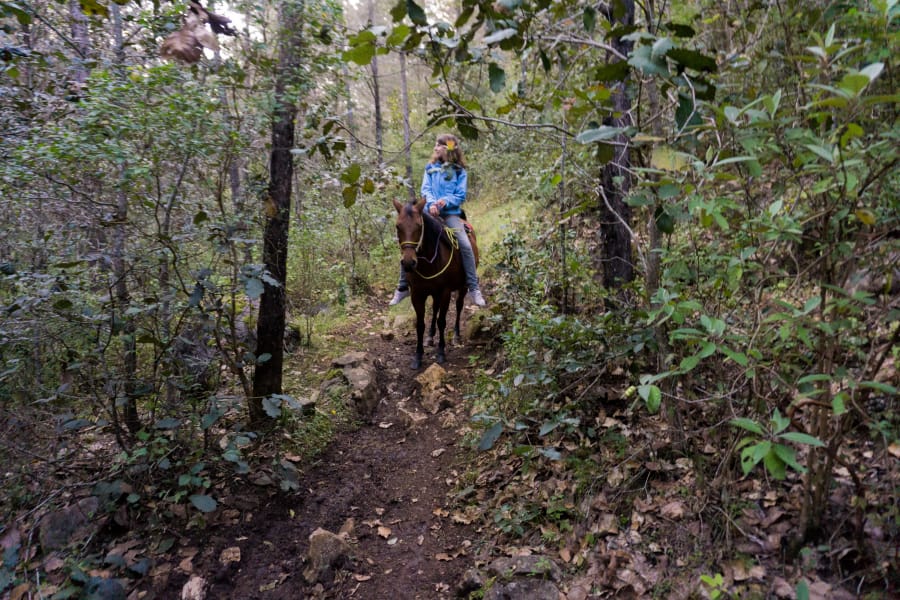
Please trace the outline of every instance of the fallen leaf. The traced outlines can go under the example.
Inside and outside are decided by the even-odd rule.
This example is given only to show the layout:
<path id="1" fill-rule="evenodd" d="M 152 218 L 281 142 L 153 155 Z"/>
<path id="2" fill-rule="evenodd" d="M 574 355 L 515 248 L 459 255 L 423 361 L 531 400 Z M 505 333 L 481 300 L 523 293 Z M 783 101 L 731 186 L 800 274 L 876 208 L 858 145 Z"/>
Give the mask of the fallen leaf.
<path id="1" fill-rule="evenodd" d="M 364 575 L 354 574 L 353 576 L 356 581 L 361 582 L 368 581 L 372 579 L 372 575 Z"/>
<path id="2" fill-rule="evenodd" d="M 572 557 L 571 552 L 568 548 L 563 548 L 559 550 L 559 555 L 562 560 L 567 563 L 571 562 Z"/>
<path id="3" fill-rule="evenodd" d="M 383 526 L 379 526 L 377 530 L 378 535 L 383 538 L 387 538 L 391 536 L 392 531 L 389 527 Z"/>
<path id="4" fill-rule="evenodd" d="M 449 561 L 453 560 L 452 557 L 445 553 L 439 553 L 435 555 L 435 559 L 441 561 Z"/>
<path id="5" fill-rule="evenodd" d="M 895 458 L 900 458 L 900 443 L 894 442 L 889 445 L 888 449 L 888 453 Z"/>
<path id="6" fill-rule="evenodd" d="M 396 545 L 398 543 L 399 539 L 395 537 L 388 540 L 387 543 L 390 546 Z"/>
<path id="7" fill-rule="evenodd" d="M 442 455 L 446 450 L 444 448 L 440 448 L 431 452 L 431 456 L 435 458 L 436 458 Z"/>
<path id="8" fill-rule="evenodd" d="M 234 562 L 241 562 L 241 551 L 240 547 L 230 547 L 222 550 L 219 560 L 223 565 L 227 565 Z"/>
<path id="9" fill-rule="evenodd" d="M 379 427 L 383 429 L 387 429 L 393 426 L 393 423 L 391 422 L 381 422 L 380 424 L 379 422 Z"/>
<path id="10" fill-rule="evenodd" d="M 665 518 L 676 520 L 683 518 L 685 514 L 685 506 L 679 501 L 673 501 L 663 506 L 660 510 L 660 515 Z"/>

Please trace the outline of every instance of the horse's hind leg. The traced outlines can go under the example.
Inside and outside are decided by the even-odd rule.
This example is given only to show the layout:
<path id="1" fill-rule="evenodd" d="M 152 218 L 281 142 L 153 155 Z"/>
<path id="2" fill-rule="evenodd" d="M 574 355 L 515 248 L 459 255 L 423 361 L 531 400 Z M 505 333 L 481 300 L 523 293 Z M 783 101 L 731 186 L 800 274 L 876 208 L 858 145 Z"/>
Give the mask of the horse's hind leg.
<path id="1" fill-rule="evenodd" d="M 439 335 L 439 341 L 436 361 L 438 364 L 442 364 L 446 362 L 445 340 L 446 318 L 449 307 L 451 291 L 446 291 L 440 303 L 440 310 L 437 314 L 437 323 Z"/>
<path id="2" fill-rule="evenodd" d="M 456 304 L 456 312 L 454 330 L 454 336 L 457 345 L 462 345 L 462 340 L 460 330 L 460 320 L 463 309 L 466 292 L 466 288 L 464 288 L 457 291 Z"/>
<path id="3" fill-rule="evenodd" d="M 433 310 L 429 333 L 425 341 L 425 345 L 430 346 L 434 346 L 434 340 L 436 332 L 436 324 L 438 316 L 439 308 L 439 302 L 436 296 L 433 300 Z"/>

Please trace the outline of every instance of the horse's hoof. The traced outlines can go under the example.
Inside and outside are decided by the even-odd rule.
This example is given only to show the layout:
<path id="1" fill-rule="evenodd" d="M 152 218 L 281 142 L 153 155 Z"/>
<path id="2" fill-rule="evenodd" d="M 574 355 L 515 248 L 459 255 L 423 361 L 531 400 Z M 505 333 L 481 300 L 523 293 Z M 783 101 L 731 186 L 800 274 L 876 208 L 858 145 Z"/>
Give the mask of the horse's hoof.
<path id="1" fill-rule="evenodd" d="M 438 353 L 436 359 L 437 364 L 444 364 L 446 361 L 446 357 L 444 353 Z"/>
<path id="2" fill-rule="evenodd" d="M 422 364 L 422 359 L 418 357 L 414 358 L 410 365 L 411 369 L 414 370 L 418 370 L 421 368 Z"/>

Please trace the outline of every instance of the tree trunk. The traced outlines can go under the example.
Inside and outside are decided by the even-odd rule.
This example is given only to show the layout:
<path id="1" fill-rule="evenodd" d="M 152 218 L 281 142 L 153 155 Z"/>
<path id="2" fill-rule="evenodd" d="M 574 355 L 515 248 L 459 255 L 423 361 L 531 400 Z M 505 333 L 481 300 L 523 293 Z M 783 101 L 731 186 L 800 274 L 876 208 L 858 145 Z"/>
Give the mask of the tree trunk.
<path id="1" fill-rule="evenodd" d="M 286 266 L 293 173 L 293 154 L 296 111 L 296 100 L 290 92 L 301 75 L 299 68 L 302 44 L 304 1 L 283 3 L 280 14 L 281 38 L 275 89 L 275 108 L 272 120 L 272 143 L 270 161 L 270 181 L 265 210 L 267 216 L 263 244 L 263 262 L 268 273 L 277 283 L 265 282 L 259 310 L 256 357 L 270 356 L 255 367 L 253 382 L 253 394 L 249 401 L 250 422 L 259 424 L 268 418 L 262 405 L 264 397 L 282 393 L 283 357 L 283 343 L 286 315 Z"/>
<path id="2" fill-rule="evenodd" d="M 631 209 L 624 201 L 631 187 L 631 167 L 629 141 L 626 135 L 620 135 L 613 139 L 613 158 L 603 166 L 599 194 L 599 203 L 601 246 L 601 257 L 604 287 L 617 289 L 635 279 L 632 257 Z M 631 105 L 627 94 L 628 78 L 617 83 L 612 92 L 614 115 L 606 120 L 605 124 L 616 127 L 627 127 L 632 125 Z M 621 0 L 626 12 L 613 24 L 627 27 L 634 24 L 634 0 Z M 621 54 L 627 56 L 634 43 L 617 37 L 613 42 L 613 47 Z"/>
<path id="3" fill-rule="evenodd" d="M 118 407 L 122 409 L 124 423 L 131 433 L 136 433 L 141 427 L 135 394 L 137 373 L 136 329 L 133 317 L 126 314 L 131 300 L 127 282 L 128 265 L 126 247 L 127 242 L 128 198 L 125 185 L 127 164 L 120 164 L 118 175 L 121 188 L 117 191 L 115 228 L 113 236 L 113 255 L 112 262 L 117 313 L 116 318 L 121 319 L 123 323 L 120 335 L 122 343 L 122 395 L 113 399 L 112 414 L 116 416 Z M 117 73 L 124 73 L 124 50 L 121 15 L 118 4 L 112 3 L 111 8 L 113 23 L 115 63 Z"/>
<path id="4" fill-rule="evenodd" d="M 75 47 L 79 54 L 74 63 L 72 71 L 72 92 L 77 95 L 81 94 L 89 74 L 85 62 L 91 54 L 91 42 L 89 36 L 89 20 L 82 10 L 79 0 L 69 0 L 69 12 L 71 21 L 70 26 L 72 37 Z"/>
<path id="5" fill-rule="evenodd" d="M 416 191 L 413 181 L 413 171 L 411 155 L 411 135 L 409 117 L 409 106 L 407 82 L 407 64 L 405 52 L 400 52 L 399 56 L 400 60 L 400 69 L 401 97 L 404 134 L 404 145 L 405 167 L 406 178 L 409 182 L 408 191 L 410 201 L 416 201 Z"/>
<path id="6" fill-rule="evenodd" d="M 374 108 L 375 128 L 375 140 L 377 151 L 377 163 L 380 167 L 384 162 L 383 153 L 383 125 L 380 98 L 380 91 L 379 76 L 377 56 L 373 56 L 371 63 Z M 369 25 L 374 25 L 374 0 L 370 0 L 369 7 Z"/>

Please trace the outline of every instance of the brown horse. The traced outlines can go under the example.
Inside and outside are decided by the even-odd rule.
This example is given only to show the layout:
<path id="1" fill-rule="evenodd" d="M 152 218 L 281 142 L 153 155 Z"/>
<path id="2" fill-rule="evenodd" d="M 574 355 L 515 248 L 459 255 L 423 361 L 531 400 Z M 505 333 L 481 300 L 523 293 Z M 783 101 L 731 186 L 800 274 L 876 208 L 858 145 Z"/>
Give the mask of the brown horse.
<path id="1" fill-rule="evenodd" d="M 467 289 L 465 273 L 455 237 L 452 232 L 447 230 L 441 220 L 433 217 L 424 210 L 425 201 L 422 199 L 415 203 L 403 203 L 393 200 L 397 213 L 396 228 L 401 251 L 401 266 L 407 274 L 411 301 L 416 313 L 417 346 L 415 356 L 411 366 L 414 370 L 421 368 L 424 350 L 423 340 L 425 327 L 425 304 L 429 295 L 433 300 L 433 315 L 430 331 L 431 338 L 439 330 L 439 340 L 436 359 L 439 364 L 446 362 L 445 345 L 446 318 L 452 294 L 456 290 L 456 317 L 454 329 L 456 339 L 460 339 L 460 319 Z M 478 252 L 474 235 L 469 234 L 477 262 Z"/>

